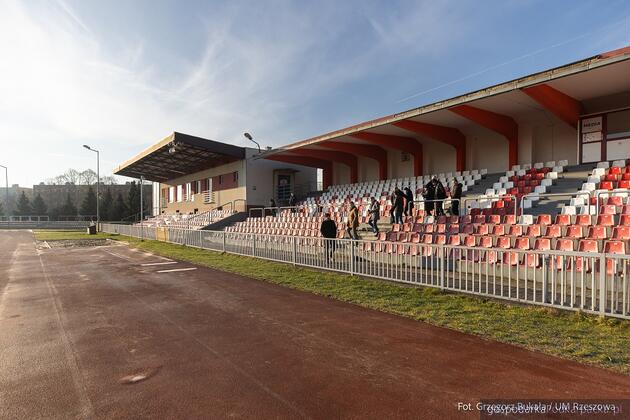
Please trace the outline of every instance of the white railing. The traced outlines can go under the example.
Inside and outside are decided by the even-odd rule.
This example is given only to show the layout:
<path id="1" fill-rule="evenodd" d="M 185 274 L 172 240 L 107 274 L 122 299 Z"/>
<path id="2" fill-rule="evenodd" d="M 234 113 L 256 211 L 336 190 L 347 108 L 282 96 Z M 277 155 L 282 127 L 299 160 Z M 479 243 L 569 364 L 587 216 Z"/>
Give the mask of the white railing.
<path id="1" fill-rule="evenodd" d="M 487 248 L 411 243 L 334 239 L 163 228 L 167 242 L 222 252 L 254 257 L 297 265 L 449 290 L 532 304 L 630 319 L 630 255 L 595 253 Z M 125 225 L 101 224 L 104 232 L 155 239 L 157 230 L 146 228 L 141 232 L 139 227 Z"/>

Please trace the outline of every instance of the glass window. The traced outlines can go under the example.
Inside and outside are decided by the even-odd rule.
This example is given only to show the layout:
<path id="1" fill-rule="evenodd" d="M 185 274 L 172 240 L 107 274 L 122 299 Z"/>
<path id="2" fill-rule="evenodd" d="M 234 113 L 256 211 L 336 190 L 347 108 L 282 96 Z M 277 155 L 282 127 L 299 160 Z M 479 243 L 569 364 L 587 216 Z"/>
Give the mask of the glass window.
<path id="1" fill-rule="evenodd" d="M 625 138 L 630 138 L 630 110 L 621 111 L 612 113 L 607 115 L 607 140 L 611 140 Z"/>

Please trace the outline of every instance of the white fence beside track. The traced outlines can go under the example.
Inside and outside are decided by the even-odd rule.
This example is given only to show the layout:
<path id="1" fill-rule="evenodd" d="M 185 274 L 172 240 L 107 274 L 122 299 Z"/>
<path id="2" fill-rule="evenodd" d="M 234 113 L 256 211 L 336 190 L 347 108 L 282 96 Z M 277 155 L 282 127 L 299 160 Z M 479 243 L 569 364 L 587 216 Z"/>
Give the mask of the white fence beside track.
<path id="1" fill-rule="evenodd" d="M 171 243 L 327 270 L 423 286 L 569 310 L 578 310 L 601 315 L 630 319 L 630 255 L 555 251 L 542 251 L 374 241 L 289 236 L 164 228 L 151 228 L 126 225 L 100 224 L 103 232 L 140 238 L 164 240 Z"/>

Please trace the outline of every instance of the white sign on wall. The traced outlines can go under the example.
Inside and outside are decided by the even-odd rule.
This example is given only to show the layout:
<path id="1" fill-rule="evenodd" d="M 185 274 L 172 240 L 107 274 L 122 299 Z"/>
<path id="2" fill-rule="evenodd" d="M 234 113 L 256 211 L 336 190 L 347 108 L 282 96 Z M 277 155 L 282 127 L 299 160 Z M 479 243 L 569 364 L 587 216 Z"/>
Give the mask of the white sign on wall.
<path id="1" fill-rule="evenodd" d="M 596 117 L 586 118 L 581 121 L 581 132 L 584 133 L 601 132 L 603 129 L 603 116 L 598 116 Z"/>

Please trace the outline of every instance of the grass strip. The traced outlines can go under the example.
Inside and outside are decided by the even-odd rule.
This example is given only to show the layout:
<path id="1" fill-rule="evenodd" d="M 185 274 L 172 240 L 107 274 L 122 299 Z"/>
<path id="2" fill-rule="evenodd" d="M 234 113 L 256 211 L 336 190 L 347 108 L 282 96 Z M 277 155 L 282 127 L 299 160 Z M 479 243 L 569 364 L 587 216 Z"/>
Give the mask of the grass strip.
<path id="1" fill-rule="evenodd" d="M 105 234 L 100 234 L 96 237 L 105 237 L 127 241 L 133 247 L 171 258 L 186 261 L 219 270 L 233 273 L 375 309 L 490 339 L 612 370 L 630 375 L 630 321 L 550 308 L 515 304 L 477 296 L 445 292 L 432 288 L 410 286 L 361 277 L 294 266 L 286 264 L 155 241 Z"/>

